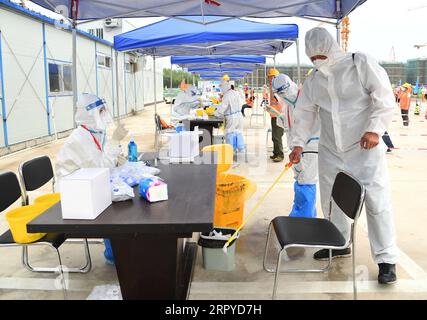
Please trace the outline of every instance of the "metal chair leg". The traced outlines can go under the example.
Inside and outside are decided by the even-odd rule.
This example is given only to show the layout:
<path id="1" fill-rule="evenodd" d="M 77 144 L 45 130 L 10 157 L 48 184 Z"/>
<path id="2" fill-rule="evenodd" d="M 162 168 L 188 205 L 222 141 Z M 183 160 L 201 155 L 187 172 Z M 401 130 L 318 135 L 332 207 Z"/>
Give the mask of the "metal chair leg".
<path id="1" fill-rule="evenodd" d="M 63 290 L 64 300 L 68 300 L 67 292 L 66 283 L 64 276 L 63 267 L 61 257 L 58 248 L 55 248 L 58 256 L 59 264 L 60 273 L 61 279 L 62 288 Z"/>
<path id="2" fill-rule="evenodd" d="M 54 273 L 58 270 L 57 269 L 53 267 L 34 267 L 29 263 L 29 259 L 28 246 L 23 244 L 22 249 L 22 263 L 24 267 L 28 270 L 32 272 L 53 273 Z M 92 266 L 91 258 L 90 253 L 89 247 L 87 239 L 82 240 L 84 241 L 85 253 L 86 263 L 83 267 L 79 268 L 69 268 L 68 271 L 70 273 L 87 273 L 91 270 Z M 47 243 L 46 243 L 46 245 L 51 245 Z"/>
<path id="3" fill-rule="evenodd" d="M 274 282 L 273 292 L 272 299 L 275 300 L 276 296 L 277 288 L 277 284 L 280 272 L 280 268 L 282 257 L 283 250 L 281 250 L 278 256 L 278 260 L 277 261 L 275 277 Z"/>
<path id="4" fill-rule="evenodd" d="M 271 236 L 272 222 L 270 222 L 268 230 L 268 233 L 265 248 L 263 262 L 263 267 L 265 271 L 270 272 L 275 272 L 271 269 L 268 269 L 266 265 L 267 255 L 268 245 L 270 241 Z"/>
<path id="5" fill-rule="evenodd" d="M 355 243 L 353 240 L 352 245 L 352 266 L 353 290 L 353 299 L 356 300 L 357 300 L 357 285 L 356 272 L 356 268 L 355 251 Z"/>

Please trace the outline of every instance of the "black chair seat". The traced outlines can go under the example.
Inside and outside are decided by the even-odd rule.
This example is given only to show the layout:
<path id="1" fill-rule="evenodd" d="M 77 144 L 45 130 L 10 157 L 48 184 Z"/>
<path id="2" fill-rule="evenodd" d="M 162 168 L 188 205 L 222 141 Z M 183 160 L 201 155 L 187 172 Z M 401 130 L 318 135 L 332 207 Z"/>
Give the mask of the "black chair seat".
<path id="1" fill-rule="evenodd" d="M 51 244 L 53 247 L 58 248 L 64 243 L 66 239 L 64 234 L 54 233 L 48 233 L 42 238 L 34 242 L 27 244 L 32 244 L 41 242 L 45 242 Z M 0 236 L 0 245 L 7 245 L 14 244 L 23 245 L 15 242 L 13 238 L 12 234 L 10 230 L 8 230 L 1 235 Z"/>
<path id="2" fill-rule="evenodd" d="M 292 244 L 310 245 L 329 246 L 344 246 L 346 241 L 334 224 L 325 219 L 313 218 L 304 218 L 279 216 L 273 219 L 272 223 L 278 240 L 282 248 L 287 245 Z"/>

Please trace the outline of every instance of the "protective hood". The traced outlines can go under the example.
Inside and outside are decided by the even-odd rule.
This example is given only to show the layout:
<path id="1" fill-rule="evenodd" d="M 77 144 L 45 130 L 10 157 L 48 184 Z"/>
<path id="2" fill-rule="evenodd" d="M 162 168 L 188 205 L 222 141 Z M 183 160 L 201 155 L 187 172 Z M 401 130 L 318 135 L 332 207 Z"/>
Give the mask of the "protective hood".
<path id="1" fill-rule="evenodd" d="M 84 93 L 79 95 L 77 102 L 77 110 L 75 115 L 76 125 L 85 125 L 89 129 L 95 131 L 105 131 L 109 123 L 114 122 L 110 114 L 107 109 L 105 101 L 93 94 Z"/>
<path id="2" fill-rule="evenodd" d="M 290 78 L 290 77 L 284 74 L 279 74 L 272 79 L 272 83 L 273 91 L 279 96 L 284 99 L 293 104 L 295 104 L 298 96 L 298 87 Z"/>
<path id="3" fill-rule="evenodd" d="M 185 93 L 189 96 L 195 96 L 197 95 L 197 91 L 196 87 L 188 85 L 186 86 L 188 86 L 185 91 Z"/>
<path id="4" fill-rule="evenodd" d="M 330 33 L 324 28 L 317 27 L 310 30 L 306 33 L 305 40 L 305 48 L 307 56 L 310 58 L 317 55 L 322 55 L 327 57 L 328 61 L 327 65 L 332 65 L 340 59 L 345 56 L 344 52 L 339 46 Z"/>
<path id="5" fill-rule="evenodd" d="M 231 84 L 227 81 L 221 81 L 220 86 L 219 84 L 222 93 L 225 93 L 231 89 Z"/>

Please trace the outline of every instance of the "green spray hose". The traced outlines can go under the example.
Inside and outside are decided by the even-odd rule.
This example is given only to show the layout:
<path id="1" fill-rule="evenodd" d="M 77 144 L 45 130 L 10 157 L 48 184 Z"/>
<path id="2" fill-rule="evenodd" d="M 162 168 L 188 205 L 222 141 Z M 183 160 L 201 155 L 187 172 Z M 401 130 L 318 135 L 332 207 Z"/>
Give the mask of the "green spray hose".
<path id="1" fill-rule="evenodd" d="M 242 223 L 229 239 L 225 244 L 223 247 L 223 252 L 227 254 L 227 249 L 231 242 L 234 240 L 238 233 L 252 216 L 265 199 L 267 196 L 280 180 L 287 171 L 288 171 L 290 167 L 291 169 L 292 163 L 290 162 L 285 165 L 285 167 L 280 174 L 259 201 Z"/>

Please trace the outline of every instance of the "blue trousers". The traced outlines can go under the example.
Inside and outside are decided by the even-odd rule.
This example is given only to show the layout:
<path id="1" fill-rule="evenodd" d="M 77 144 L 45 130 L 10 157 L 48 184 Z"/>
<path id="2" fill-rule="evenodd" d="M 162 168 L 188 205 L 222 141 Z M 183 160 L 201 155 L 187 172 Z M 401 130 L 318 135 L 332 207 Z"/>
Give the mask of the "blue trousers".
<path id="1" fill-rule="evenodd" d="M 243 136 L 241 133 L 237 133 L 231 132 L 233 133 L 227 133 L 226 136 L 226 140 L 227 144 L 229 144 L 233 146 L 233 150 L 235 151 L 237 150 L 241 151 L 245 150 L 245 145 L 244 141 Z"/>

